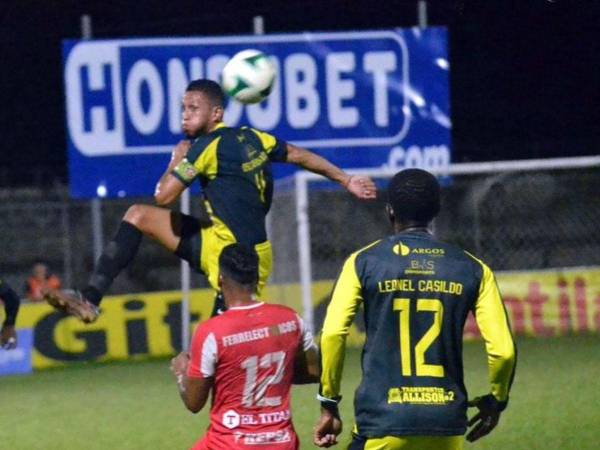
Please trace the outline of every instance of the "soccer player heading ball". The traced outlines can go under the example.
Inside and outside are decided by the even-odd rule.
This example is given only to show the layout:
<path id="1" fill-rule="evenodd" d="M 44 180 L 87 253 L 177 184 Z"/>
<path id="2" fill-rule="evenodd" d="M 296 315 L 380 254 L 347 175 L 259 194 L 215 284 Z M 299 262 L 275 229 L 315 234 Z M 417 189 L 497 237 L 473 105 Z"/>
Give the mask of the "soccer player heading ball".
<path id="1" fill-rule="evenodd" d="M 322 448 L 334 445 L 341 430 L 341 420 L 337 412 L 346 338 L 350 325 L 360 304 L 364 305 L 366 343 L 362 357 L 363 378 L 354 400 L 356 424 L 350 449 L 425 450 L 459 450 L 463 448 L 463 436 L 468 425 L 472 427 L 466 440 L 474 441 L 487 434 L 494 428 L 507 404 L 516 362 L 516 352 L 507 317 L 493 273 L 487 265 L 462 249 L 435 239 L 430 231 L 430 224 L 440 210 L 440 186 L 432 174 L 417 168 L 398 172 L 389 183 L 387 212 L 395 233 L 354 253 L 346 260 L 336 284 L 324 323 L 321 341 L 322 377 L 319 397 L 322 405 L 321 417 L 315 428 L 314 443 Z M 490 380 L 490 393 L 469 402 L 463 378 L 462 349 L 463 328 L 469 311 L 473 312 L 486 345 Z M 467 423 L 467 406 L 474 406 L 480 411 Z"/>
<path id="2" fill-rule="evenodd" d="M 137 252 L 143 235 L 149 236 L 171 252 L 188 262 L 196 270 L 205 274 L 211 286 L 218 292 L 218 260 L 221 250 L 228 244 L 238 242 L 254 248 L 259 258 L 259 279 L 257 285 L 257 294 L 262 289 L 271 270 L 272 256 L 265 229 L 265 217 L 271 205 L 273 191 L 272 162 L 292 163 L 312 172 L 318 173 L 338 183 L 359 199 L 371 200 L 376 197 L 376 185 L 367 177 L 349 175 L 320 156 L 263 132 L 248 127 L 234 128 L 228 127 L 223 123 L 224 95 L 220 86 L 212 80 L 201 79 L 190 82 L 182 100 L 182 129 L 187 138 L 179 142 L 173 151 L 170 163 L 156 186 L 155 199 L 158 206 L 135 204 L 128 209 L 114 237 L 105 248 L 86 287 L 80 291 L 70 292 L 47 290 L 45 297 L 50 304 L 71 314 L 86 322 L 93 322 L 98 314 L 98 306 L 115 278 L 133 259 Z M 166 209 L 196 180 L 201 182 L 207 216 L 201 219 Z M 221 297 L 217 296 L 214 310 L 223 307 Z"/>

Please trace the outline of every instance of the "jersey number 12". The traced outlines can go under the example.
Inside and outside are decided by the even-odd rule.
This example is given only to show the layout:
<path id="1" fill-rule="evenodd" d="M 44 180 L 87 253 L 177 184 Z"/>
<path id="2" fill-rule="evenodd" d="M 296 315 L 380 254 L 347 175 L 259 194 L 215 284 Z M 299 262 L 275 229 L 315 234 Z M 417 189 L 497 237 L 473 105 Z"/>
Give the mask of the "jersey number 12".
<path id="1" fill-rule="evenodd" d="M 259 358 L 258 356 L 251 356 L 245 359 L 241 364 L 241 368 L 246 370 L 246 378 L 243 393 L 242 403 L 245 407 L 262 406 L 278 406 L 282 403 L 281 396 L 266 397 L 266 391 L 269 386 L 279 383 L 282 380 L 284 372 L 285 352 L 281 351 L 268 353 Z M 259 369 L 268 369 L 275 365 L 275 372 L 258 382 L 258 373 Z"/>
<path id="2" fill-rule="evenodd" d="M 444 368 L 442 365 L 430 364 L 425 363 L 425 353 L 427 350 L 437 338 L 441 332 L 443 312 L 443 304 L 440 300 L 432 299 L 417 299 L 416 307 L 417 313 L 433 313 L 433 322 L 431 326 L 417 343 L 414 348 L 416 376 L 421 376 L 444 377 Z M 411 300 L 406 298 L 394 298 L 393 309 L 399 312 L 399 330 L 402 376 L 412 376 L 411 351 L 410 312 L 410 306 Z"/>

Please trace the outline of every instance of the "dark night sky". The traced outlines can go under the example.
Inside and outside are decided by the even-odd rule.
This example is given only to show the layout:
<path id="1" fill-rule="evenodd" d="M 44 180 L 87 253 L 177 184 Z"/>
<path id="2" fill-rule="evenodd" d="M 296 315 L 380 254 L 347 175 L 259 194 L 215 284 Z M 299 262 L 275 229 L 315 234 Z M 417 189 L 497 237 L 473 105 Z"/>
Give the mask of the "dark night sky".
<path id="1" fill-rule="evenodd" d="M 453 122 L 453 152 L 455 161 L 469 161 L 600 154 L 600 0 L 465 0 L 460 15 L 454 1 L 430 0 L 430 18 L 431 25 L 448 25 L 450 29 L 451 99 Z M 253 15 L 263 14 L 267 32 L 282 32 L 385 28 L 416 25 L 415 1 L 375 1 L 289 0 L 284 2 L 212 1 L 98 1 L 52 0 L 48 1 L 4 0 L 0 7 L 0 81 L 2 150 L 0 154 L 0 186 L 66 180 L 66 160 L 61 55 L 61 39 L 80 37 L 80 16 L 85 13 L 92 14 L 94 35 L 99 38 L 137 36 L 215 35 L 251 33 Z"/>

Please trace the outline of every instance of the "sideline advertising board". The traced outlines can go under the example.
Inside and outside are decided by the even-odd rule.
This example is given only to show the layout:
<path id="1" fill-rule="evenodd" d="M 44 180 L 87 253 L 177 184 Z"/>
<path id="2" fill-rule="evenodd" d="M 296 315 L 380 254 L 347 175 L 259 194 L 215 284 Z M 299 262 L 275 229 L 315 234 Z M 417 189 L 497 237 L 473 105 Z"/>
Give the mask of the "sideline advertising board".
<path id="1" fill-rule="evenodd" d="M 86 325 L 43 304 L 22 304 L 17 324 L 21 332 L 33 334 L 33 339 L 20 334 L 22 352 L 30 354 L 30 367 L 38 369 L 60 365 L 68 362 L 95 360 L 101 361 L 133 358 L 162 357 L 172 355 L 181 349 L 181 294 L 177 291 L 146 293 L 107 297 L 102 304 L 102 313 L 96 323 Z M 514 334 L 534 336 L 539 338 L 600 331 L 600 267 L 567 270 L 533 271 L 498 273 L 497 278 Z M 265 299 L 284 303 L 300 312 L 300 288 L 298 284 L 266 286 Z M 189 302 L 193 326 L 209 317 L 214 296 L 212 289 L 193 291 Z M 316 281 L 312 287 L 312 298 L 316 299 L 314 313 L 316 330 L 321 330 L 333 281 Z M 348 345 L 361 345 L 364 341 L 364 329 L 361 311 L 359 312 L 350 330 Z M 471 314 L 465 328 L 465 339 L 475 339 L 481 337 Z M 9 364 L 8 357 L 19 359 L 19 367 L 24 368 L 21 356 L 12 350 L 0 353 L 0 375 L 3 357 Z"/>

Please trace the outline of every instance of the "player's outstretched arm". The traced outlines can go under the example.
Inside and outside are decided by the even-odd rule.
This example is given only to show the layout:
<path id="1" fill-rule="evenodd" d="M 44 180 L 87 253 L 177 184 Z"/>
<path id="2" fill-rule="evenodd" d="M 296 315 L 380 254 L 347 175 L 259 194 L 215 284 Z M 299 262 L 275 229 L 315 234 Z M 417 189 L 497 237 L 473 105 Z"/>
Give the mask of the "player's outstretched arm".
<path id="1" fill-rule="evenodd" d="M 156 204 L 160 206 L 167 206 L 176 201 L 187 186 L 176 177 L 172 173 L 179 164 L 186 156 L 191 146 L 191 142 L 188 140 L 182 140 L 177 144 L 172 153 L 171 159 L 167 168 L 156 185 L 154 196 Z"/>
<path id="2" fill-rule="evenodd" d="M 287 162 L 298 165 L 307 170 L 324 176 L 342 186 L 357 198 L 365 200 L 370 200 L 375 199 L 377 193 L 375 184 L 369 177 L 356 175 L 351 176 L 324 158 L 306 149 L 287 143 Z"/>

